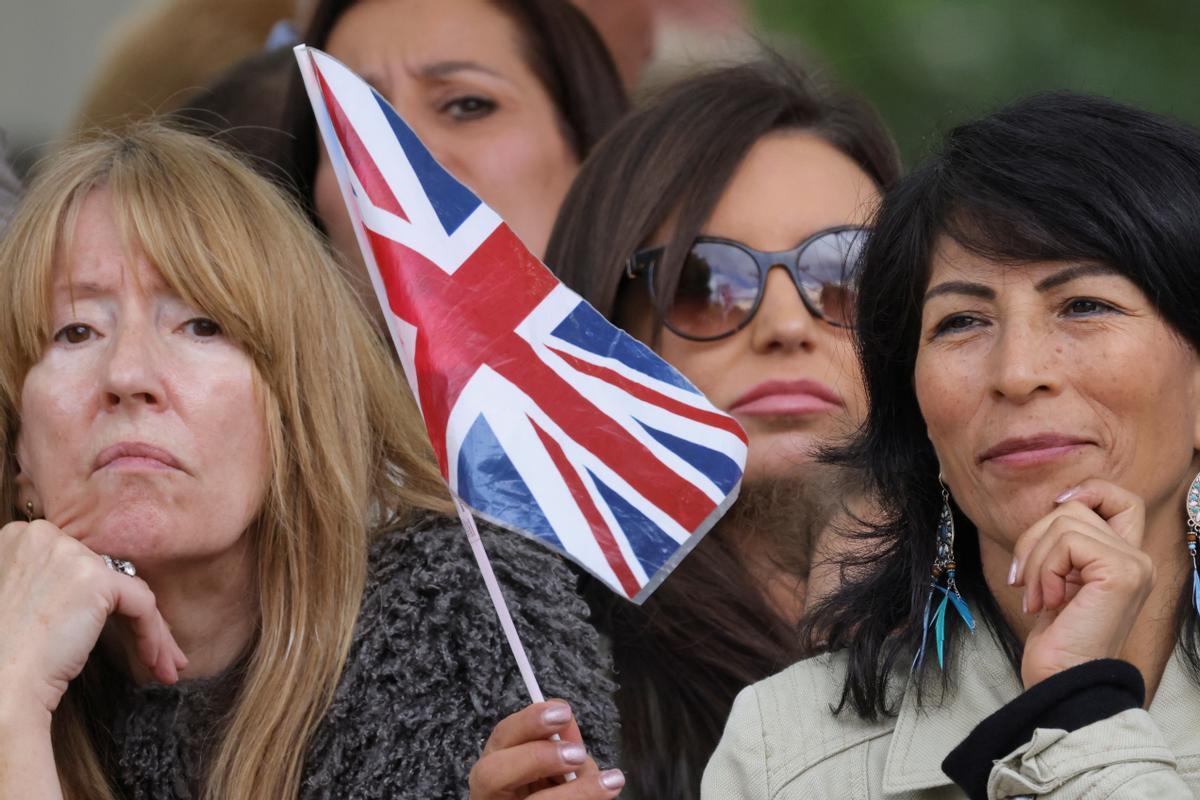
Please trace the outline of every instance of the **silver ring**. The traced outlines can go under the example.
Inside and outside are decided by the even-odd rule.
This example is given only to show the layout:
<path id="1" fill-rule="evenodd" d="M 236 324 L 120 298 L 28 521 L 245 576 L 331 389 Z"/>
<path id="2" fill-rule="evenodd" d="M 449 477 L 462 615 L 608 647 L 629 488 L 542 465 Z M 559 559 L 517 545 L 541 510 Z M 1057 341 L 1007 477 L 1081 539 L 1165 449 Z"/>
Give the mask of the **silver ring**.
<path id="1" fill-rule="evenodd" d="M 136 577 L 136 569 L 131 562 L 125 560 L 113 558 L 107 555 L 102 554 L 101 557 L 106 565 L 109 569 L 129 577 Z"/>

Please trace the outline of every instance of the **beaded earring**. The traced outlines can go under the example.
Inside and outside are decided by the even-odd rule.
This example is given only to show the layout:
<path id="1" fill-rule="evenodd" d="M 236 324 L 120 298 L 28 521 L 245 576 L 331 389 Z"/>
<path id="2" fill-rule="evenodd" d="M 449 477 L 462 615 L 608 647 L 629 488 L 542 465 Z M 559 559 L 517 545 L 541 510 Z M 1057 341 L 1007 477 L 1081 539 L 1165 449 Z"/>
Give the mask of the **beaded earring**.
<path id="1" fill-rule="evenodd" d="M 930 627 L 934 631 L 939 669 L 944 669 L 944 650 L 945 628 L 948 606 L 952 605 L 972 632 L 975 628 L 975 621 L 956 584 L 956 565 L 954 559 L 954 523 L 949 501 L 951 497 L 943 484 L 942 489 L 942 506 L 937 529 L 937 550 L 932 569 L 930 586 L 924 606 L 921 642 L 913 662 L 914 671 L 923 661 Z M 931 618 L 931 613 L 934 597 L 939 591 L 943 596 Z"/>
<path id="2" fill-rule="evenodd" d="M 1200 474 L 1198 474 L 1192 483 L 1187 494 L 1186 503 L 1186 509 L 1188 520 L 1188 530 L 1186 536 L 1187 546 L 1193 566 L 1193 600 L 1195 609 L 1200 613 L 1200 572 L 1197 568 L 1197 540 L 1200 535 Z"/>

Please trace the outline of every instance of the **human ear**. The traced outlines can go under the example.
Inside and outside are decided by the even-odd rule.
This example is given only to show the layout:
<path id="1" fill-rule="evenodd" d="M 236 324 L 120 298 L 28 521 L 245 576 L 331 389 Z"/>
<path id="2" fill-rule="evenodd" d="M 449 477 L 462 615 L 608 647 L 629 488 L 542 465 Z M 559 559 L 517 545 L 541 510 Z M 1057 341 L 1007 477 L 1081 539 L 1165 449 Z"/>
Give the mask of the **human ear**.
<path id="1" fill-rule="evenodd" d="M 1192 366 L 1193 372 L 1193 390 L 1192 394 L 1193 426 L 1193 448 L 1200 454 L 1200 352 L 1193 352 Z"/>
<path id="2" fill-rule="evenodd" d="M 12 452 L 10 468 L 12 470 L 17 491 L 17 499 L 18 509 L 22 515 L 31 516 L 39 515 L 44 507 L 43 503 L 30 475 L 22 466 L 22 459 L 21 455 L 22 447 L 20 436 L 17 435 L 17 445 Z"/>

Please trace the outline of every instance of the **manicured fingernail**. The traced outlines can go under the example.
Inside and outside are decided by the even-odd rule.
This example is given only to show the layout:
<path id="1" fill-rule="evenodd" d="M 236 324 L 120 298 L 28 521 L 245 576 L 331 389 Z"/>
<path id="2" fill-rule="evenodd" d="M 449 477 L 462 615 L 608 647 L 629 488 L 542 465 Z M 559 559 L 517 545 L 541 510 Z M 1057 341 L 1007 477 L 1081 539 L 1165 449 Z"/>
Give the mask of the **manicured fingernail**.
<path id="1" fill-rule="evenodd" d="M 571 719 L 572 713 L 570 707 L 564 704 L 559 703 L 555 703 L 544 711 L 541 718 L 544 724 L 549 725 L 558 725 L 566 723 Z"/>
<path id="2" fill-rule="evenodd" d="M 560 746 L 560 756 L 565 763 L 575 765 L 582 764 L 586 761 L 587 755 L 586 750 L 581 744 L 569 743 Z"/>
<path id="3" fill-rule="evenodd" d="M 1066 490 L 1055 498 L 1055 502 L 1058 504 L 1064 503 L 1070 500 L 1079 493 L 1079 487 L 1073 487 Z"/>
<path id="4" fill-rule="evenodd" d="M 624 775 L 618 768 L 600 773 L 599 779 L 601 786 L 608 790 L 619 789 L 625 785 L 626 780 Z"/>
<path id="5" fill-rule="evenodd" d="M 1024 593 L 1022 596 L 1022 612 L 1028 615 L 1028 601 L 1027 597 Z"/>
<path id="6" fill-rule="evenodd" d="M 1010 586 L 1015 584 L 1018 570 L 1018 564 L 1015 556 L 1011 563 L 1007 578 L 1007 582 Z"/>

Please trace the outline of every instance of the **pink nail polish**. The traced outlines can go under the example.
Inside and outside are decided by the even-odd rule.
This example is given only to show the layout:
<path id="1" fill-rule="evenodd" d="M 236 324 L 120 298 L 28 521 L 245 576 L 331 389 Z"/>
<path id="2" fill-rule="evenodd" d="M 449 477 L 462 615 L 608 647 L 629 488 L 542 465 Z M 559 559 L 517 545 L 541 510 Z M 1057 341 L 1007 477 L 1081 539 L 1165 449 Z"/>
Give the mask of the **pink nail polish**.
<path id="1" fill-rule="evenodd" d="M 1027 597 L 1024 593 L 1022 596 L 1022 611 L 1024 614 L 1028 614 L 1028 601 Z"/>
<path id="2" fill-rule="evenodd" d="M 1018 564 L 1016 558 L 1014 558 L 1010 566 L 1007 578 L 1007 583 L 1011 586 L 1015 584 L 1018 570 Z"/>
<path id="3" fill-rule="evenodd" d="M 599 779 L 601 786 L 608 790 L 619 789 L 625 785 L 626 779 L 621 770 L 613 769 L 604 772 L 600 774 Z"/>
<path id="4" fill-rule="evenodd" d="M 1073 487 L 1066 490 L 1055 498 L 1055 503 L 1060 504 L 1067 502 L 1077 495 L 1079 491 L 1079 487 Z"/>
<path id="5" fill-rule="evenodd" d="M 570 707 L 564 704 L 559 703 L 555 703 L 545 710 L 541 716 L 542 722 L 547 725 L 560 725 L 566 723 L 571 719 L 572 713 Z"/>
<path id="6" fill-rule="evenodd" d="M 560 746 L 560 756 L 565 763 L 575 765 L 583 764 L 586 760 L 587 756 L 586 749 L 581 745 L 573 743 L 570 743 Z"/>

